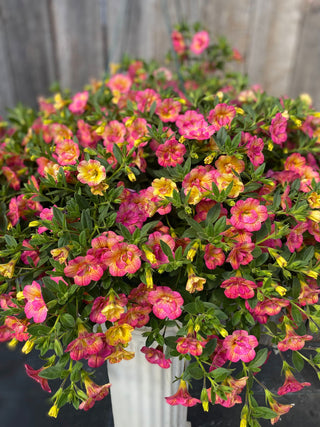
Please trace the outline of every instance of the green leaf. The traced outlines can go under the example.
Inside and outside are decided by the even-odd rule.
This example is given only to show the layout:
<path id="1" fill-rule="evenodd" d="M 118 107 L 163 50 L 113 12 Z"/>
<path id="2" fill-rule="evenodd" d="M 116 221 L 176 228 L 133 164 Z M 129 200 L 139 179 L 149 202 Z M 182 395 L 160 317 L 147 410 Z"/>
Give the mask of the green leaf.
<path id="1" fill-rule="evenodd" d="M 214 226 L 214 235 L 218 235 L 222 232 L 225 231 L 226 227 L 226 218 L 227 217 L 223 216 L 222 217 L 218 219 Z"/>
<path id="2" fill-rule="evenodd" d="M 167 243 L 160 239 L 160 244 L 161 248 L 164 253 L 168 258 L 170 262 L 173 262 L 174 260 L 173 254 L 171 249 L 169 245 Z"/>
<path id="3" fill-rule="evenodd" d="M 47 326 L 43 325 L 40 325 L 34 324 L 28 327 L 28 332 L 30 335 L 39 336 L 47 336 L 49 333 L 50 335 L 51 328 Z"/>
<path id="4" fill-rule="evenodd" d="M 302 371 L 302 370 L 304 366 L 304 361 L 303 359 L 297 351 L 293 351 L 292 354 L 292 361 L 294 366 L 299 372 Z"/>
<path id="5" fill-rule="evenodd" d="M 83 365 L 82 363 L 78 361 L 78 362 L 75 363 L 75 365 L 73 365 L 70 377 L 71 382 L 78 382 L 80 380 L 81 374 L 81 369 Z"/>
<path id="6" fill-rule="evenodd" d="M 302 321 L 302 315 L 300 310 L 294 305 L 292 305 L 291 308 L 291 314 L 295 323 L 299 325 Z"/>
<path id="7" fill-rule="evenodd" d="M 197 379 L 197 380 L 202 379 L 204 374 L 202 370 L 196 363 L 193 363 L 188 366 L 187 371 L 192 377 L 192 378 Z"/>
<path id="8" fill-rule="evenodd" d="M 257 418 L 270 419 L 275 418 L 278 414 L 270 409 L 271 408 L 263 407 L 256 407 L 252 408 L 252 415 Z"/>
<path id="9" fill-rule="evenodd" d="M 262 349 L 260 349 L 257 353 L 255 358 L 248 364 L 248 367 L 252 369 L 253 368 L 257 368 L 263 365 L 265 362 L 267 358 L 268 354 L 268 349 L 266 348 Z"/>
<path id="10" fill-rule="evenodd" d="M 188 313 L 194 315 L 198 314 L 198 311 L 197 310 L 194 302 L 184 305 L 183 310 Z"/>
<path id="11" fill-rule="evenodd" d="M 87 236 L 86 230 L 82 230 L 79 236 L 79 242 L 81 246 L 86 247 L 88 243 L 87 239 L 86 235 Z"/>
<path id="12" fill-rule="evenodd" d="M 14 237 L 9 235 L 5 235 L 4 237 L 7 245 L 10 248 L 15 248 L 17 246 L 17 242 L 15 238 Z"/>
<path id="13" fill-rule="evenodd" d="M 85 230 L 92 231 L 93 226 L 92 221 L 90 214 L 90 209 L 84 209 L 81 214 L 81 218 L 80 222 L 83 229 Z"/>
<path id="14" fill-rule="evenodd" d="M 210 372 L 210 377 L 212 377 L 216 382 L 220 382 L 222 381 L 229 376 L 233 371 L 233 369 L 228 369 L 220 367 Z"/>
<path id="15" fill-rule="evenodd" d="M 40 377 L 48 379 L 55 379 L 60 378 L 60 377 L 64 370 L 64 366 L 60 364 L 57 364 L 57 365 L 50 367 L 47 368 L 40 372 L 39 375 Z"/>
<path id="16" fill-rule="evenodd" d="M 60 320 L 62 325 L 67 328 L 74 328 L 75 324 L 75 320 L 72 315 L 68 313 L 65 313 L 61 315 Z"/>
<path id="17" fill-rule="evenodd" d="M 113 147 L 113 153 L 116 159 L 119 164 L 122 164 L 123 155 L 118 145 L 116 144 L 114 144 Z"/>
<path id="18" fill-rule="evenodd" d="M 63 225 L 64 223 L 64 215 L 61 211 L 60 209 L 55 206 L 53 206 L 53 217 L 56 221 L 58 224 Z"/>
<path id="19" fill-rule="evenodd" d="M 220 214 L 221 210 L 221 205 L 218 203 L 217 203 L 210 209 L 207 215 L 205 222 L 206 226 L 215 222 L 216 222 Z"/>

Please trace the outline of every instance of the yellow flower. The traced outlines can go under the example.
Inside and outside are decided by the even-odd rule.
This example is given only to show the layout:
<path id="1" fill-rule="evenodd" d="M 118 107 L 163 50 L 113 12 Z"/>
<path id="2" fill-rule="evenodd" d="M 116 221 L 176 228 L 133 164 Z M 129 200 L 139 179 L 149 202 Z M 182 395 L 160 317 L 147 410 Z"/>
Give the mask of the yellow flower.
<path id="1" fill-rule="evenodd" d="M 22 348 L 22 353 L 27 354 L 29 354 L 32 350 L 34 346 L 34 342 L 30 340 L 27 340 Z"/>
<path id="2" fill-rule="evenodd" d="M 311 97 L 308 93 L 303 93 L 299 95 L 299 97 L 304 104 L 309 107 L 311 106 L 313 101 Z"/>
<path id="3" fill-rule="evenodd" d="M 168 179 L 163 177 L 159 179 L 154 179 L 152 183 L 152 186 L 154 190 L 154 195 L 161 197 L 159 198 L 172 197 L 173 191 L 177 189 L 177 185 L 170 179 Z"/>
<path id="4" fill-rule="evenodd" d="M 126 344 L 130 341 L 131 341 L 132 336 L 131 332 L 132 332 L 134 328 L 128 324 L 124 323 L 125 324 L 117 325 L 113 326 L 108 329 L 105 334 L 107 343 L 110 345 L 115 346 L 119 344 Z"/>
<path id="5" fill-rule="evenodd" d="M 17 300 L 20 301 L 24 299 L 25 298 L 23 292 L 24 291 L 19 291 L 16 295 Z"/>
<path id="6" fill-rule="evenodd" d="M 110 74 L 112 75 L 116 74 L 119 69 L 122 66 L 118 63 L 110 63 L 109 66 L 110 70 Z"/>
<path id="7" fill-rule="evenodd" d="M 8 263 L 4 264 L 0 264 L 0 275 L 8 278 L 12 278 L 14 274 L 14 270 L 17 259 L 12 259 L 14 260 L 10 260 Z"/>
<path id="8" fill-rule="evenodd" d="M 277 293 L 281 296 L 284 296 L 285 295 L 287 291 L 286 288 L 285 288 L 282 286 L 276 286 L 275 289 Z"/>
<path id="9" fill-rule="evenodd" d="M 7 343 L 9 344 L 7 344 L 10 350 L 14 350 L 16 347 L 18 343 L 18 340 L 15 338 L 14 338 L 9 342 Z"/>
<path id="10" fill-rule="evenodd" d="M 54 97 L 54 108 L 57 110 L 59 110 L 63 108 L 68 102 L 68 101 L 63 100 L 63 99 L 60 93 L 56 93 Z"/>
<path id="11" fill-rule="evenodd" d="M 309 204 L 310 208 L 315 209 L 319 209 L 320 207 L 320 195 L 315 192 L 311 192 L 307 200 Z"/>
<path id="12" fill-rule="evenodd" d="M 311 210 L 308 216 L 308 219 L 310 219 L 315 222 L 320 222 L 320 211 L 316 210 L 312 210 L 312 212 Z"/>
<path id="13" fill-rule="evenodd" d="M 80 162 L 77 168 L 78 174 L 77 179 L 81 182 L 90 186 L 96 186 L 102 182 L 106 178 L 106 174 L 104 166 L 102 166 L 100 162 L 96 160 L 91 159 L 87 161 L 84 160 Z"/>
<path id="14" fill-rule="evenodd" d="M 49 416 L 54 418 L 58 418 L 57 417 L 59 411 L 59 409 L 56 404 L 56 402 L 50 409 L 48 413 Z"/>
<path id="15" fill-rule="evenodd" d="M 91 186 L 90 189 L 91 193 L 94 195 L 98 195 L 103 196 L 105 192 L 109 187 L 110 186 L 106 183 L 103 182 L 95 186 Z"/>
<path id="16" fill-rule="evenodd" d="M 61 264 L 65 263 L 66 259 L 67 259 L 70 249 L 66 246 L 67 247 L 63 247 L 54 249 L 53 248 L 50 252 L 54 260 L 59 262 Z"/>

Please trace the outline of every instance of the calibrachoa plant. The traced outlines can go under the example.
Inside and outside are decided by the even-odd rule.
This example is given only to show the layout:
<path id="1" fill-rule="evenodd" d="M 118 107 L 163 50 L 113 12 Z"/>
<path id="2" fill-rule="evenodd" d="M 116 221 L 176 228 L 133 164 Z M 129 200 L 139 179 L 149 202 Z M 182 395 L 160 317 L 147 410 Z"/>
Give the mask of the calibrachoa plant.
<path id="1" fill-rule="evenodd" d="M 281 403 L 281 396 L 311 385 L 307 382 L 299 383 L 295 376 L 307 361 L 320 376 L 320 349 L 310 341 L 319 328 L 320 218 L 320 114 L 311 109 L 311 99 L 304 95 L 295 100 L 268 96 L 259 86 L 247 87 L 243 75 L 223 72 L 225 61 L 240 58 L 222 39 L 213 44 L 207 31 L 196 28 L 195 34 L 182 25 L 172 35 L 178 74 L 152 63 L 127 59 L 104 80 L 95 81 L 73 96 L 67 91 L 58 92 L 48 99 L 40 99 L 38 112 L 20 106 L 10 113 L 0 130 L 1 191 L 0 340 L 13 347 L 21 341 L 24 354 L 37 349 L 42 362 L 39 369 L 26 365 L 26 373 L 50 393 L 49 379 L 61 379 L 61 386 L 53 392 L 50 415 L 56 417 L 63 404 L 72 403 L 76 409 L 87 410 L 108 394 L 111 384 L 95 384 L 93 369 L 105 364 L 124 363 L 135 355 L 127 349 L 133 330 L 143 329 L 146 340 L 141 350 L 149 362 L 168 369 L 173 358 L 186 359 L 176 395 L 164 397 L 169 404 L 191 406 L 201 403 L 205 411 L 211 404 L 229 407 L 243 402 L 240 427 L 259 426 L 258 418 L 268 418 L 272 425 L 293 406 Z M 273 348 L 282 360 L 283 385 L 275 392 L 263 381 L 263 366 Z M 251 387 L 256 382 L 265 390 L 266 406 L 258 406 Z M 191 381 L 203 379 L 201 396 L 192 396 Z M 166 337 L 166 328 L 176 326 L 176 336 Z M 289 351 L 293 359 L 285 358 Z"/>

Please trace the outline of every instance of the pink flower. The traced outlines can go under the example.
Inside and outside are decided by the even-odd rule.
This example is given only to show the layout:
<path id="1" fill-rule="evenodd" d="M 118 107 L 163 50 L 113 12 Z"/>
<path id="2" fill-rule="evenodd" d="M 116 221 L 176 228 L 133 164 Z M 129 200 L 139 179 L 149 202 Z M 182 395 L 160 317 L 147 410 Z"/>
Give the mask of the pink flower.
<path id="1" fill-rule="evenodd" d="M 226 355 L 227 359 L 233 362 L 238 362 L 240 359 L 244 362 L 249 362 L 254 359 L 256 354 L 254 348 L 258 346 L 258 342 L 257 338 L 253 335 L 249 335 L 247 331 L 243 330 L 237 330 L 233 332 L 233 334 L 228 336 L 224 339 L 223 346 L 226 350 Z"/>
<path id="2" fill-rule="evenodd" d="M 311 383 L 307 382 L 305 382 L 301 383 L 297 381 L 292 373 L 289 369 L 285 369 L 285 381 L 283 385 L 278 389 L 278 395 L 285 395 L 285 394 L 299 391 L 305 387 L 307 386 L 311 386 Z"/>
<path id="3" fill-rule="evenodd" d="M 231 224 L 238 229 L 244 229 L 247 231 L 258 231 L 261 227 L 261 223 L 265 221 L 268 217 L 268 214 L 266 206 L 260 205 L 259 200 L 249 198 L 245 200 L 240 200 L 236 202 L 235 206 L 231 207 L 231 212 L 232 216 L 230 220 Z"/>
<path id="4" fill-rule="evenodd" d="M 198 356 L 202 354 L 204 348 L 207 342 L 208 341 L 202 340 L 204 339 L 200 340 L 193 336 L 191 335 L 194 335 L 189 333 L 187 337 L 181 337 L 177 339 L 177 351 L 182 354 L 186 354 L 189 353 L 194 356 Z"/>
<path id="5" fill-rule="evenodd" d="M 145 354 L 145 357 L 148 362 L 152 364 L 156 364 L 161 367 L 161 368 L 166 369 L 170 368 L 171 364 L 172 363 L 170 359 L 166 359 L 165 356 L 161 350 L 144 346 L 141 348 L 141 352 Z"/>
<path id="6" fill-rule="evenodd" d="M 44 391 L 48 391 L 50 394 L 51 390 L 50 387 L 48 383 L 48 380 L 39 376 L 39 373 L 45 369 L 44 367 L 41 368 L 37 370 L 33 369 L 30 365 L 26 364 L 23 366 L 25 366 L 26 372 L 28 376 L 38 382 L 41 386 Z"/>
<path id="7" fill-rule="evenodd" d="M 79 328 L 78 337 L 69 343 L 66 349 L 66 352 L 70 352 L 71 359 L 75 360 L 79 360 L 83 358 L 87 358 L 94 354 L 98 353 L 103 348 L 104 344 L 103 337 L 104 339 L 104 333 L 90 333 L 86 330 L 84 326 L 80 324 L 78 330 Z"/>
<path id="8" fill-rule="evenodd" d="M 125 307 L 128 301 L 127 297 L 123 294 L 115 295 L 112 292 L 109 297 L 106 298 L 101 296 L 96 298 L 93 303 L 90 316 L 90 320 L 95 323 L 104 323 L 107 321 L 114 322 L 120 319 L 121 315 L 125 312 Z"/>
<path id="9" fill-rule="evenodd" d="M 94 129 L 87 123 L 83 120 L 79 120 L 78 119 L 77 124 L 78 129 L 76 135 L 79 141 L 79 144 L 83 147 L 88 147 L 95 148 L 97 144 L 97 141 L 102 138 L 101 137 L 95 133 Z"/>
<path id="10" fill-rule="evenodd" d="M 125 242 L 119 242 L 114 244 L 110 250 L 106 252 L 102 255 L 102 261 L 109 269 L 109 273 L 113 276 L 121 277 L 127 274 L 127 273 L 132 274 L 136 272 L 140 268 L 141 264 L 141 258 L 142 253 L 137 246 L 133 244 L 129 244 Z"/>
<path id="11" fill-rule="evenodd" d="M 308 224 L 306 223 L 298 223 L 291 231 L 288 236 L 287 239 L 287 246 L 291 253 L 296 252 L 294 251 L 298 249 L 302 246 L 303 242 L 303 234 L 308 228 Z"/>
<path id="12" fill-rule="evenodd" d="M 282 146 L 282 143 L 286 141 L 287 139 L 287 118 L 284 117 L 281 113 L 277 113 L 275 117 L 273 118 L 271 122 L 270 129 L 271 138 L 274 143 L 279 145 Z"/>
<path id="13" fill-rule="evenodd" d="M 181 55 L 182 54 L 186 51 L 186 47 L 185 42 L 183 36 L 180 32 L 175 30 L 175 31 L 172 32 L 171 37 L 173 47 L 177 54 Z"/>
<path id="14" fill-rule="evenodd" d="M 307 278 L 307 283 L 301 280 L 300 282 L 301 288 L 299 298 L 298 296 L 299 304 L 302 306 L 310 305 L 311 304 L 315 304 L 318 302 L 320 290 L 319 288 L 316 280 L 311 278 Z"/>
<path id="15" fill-rule="evenodd" d="M 64 272 L 67 277 L 73 277 L 74 283 L 80 286 L 85 286 L 89 285 L 91 281 L 96 281 L 100 280 L 104 272 L 102 267 L 97 263 L 95 258 L 90 255 L 84 256 L 86 257 L 81 256 L 77 257 L 69 262 L 67 266 L 64 268 Z"/>
<path id="16" fill-rule="evenodd" d="M 217 171 L 213 167 L 209 165 L 205 166 L 200 166 L 193 168 L 185 177 L 182 183 L 185 195 L 187 195 L 190 191 L 189 200 L 188 200 L 190 204 L 196 204 L 200 202 L 206 192 L 212 191 L 212 182 L 216 182 Z"/>
<path id="17" fill-rule="evenodd" d="M 216 397 L 215 404 L 219 404 L 225 407 L 229 408 L 234 406 L 235 404 L 242 403 L 242 399 L 239 395 L 242 391 L 243 389 L 246 385 L 248 377 L 243 377 L 239 379 L 235 379 L 231 377 L 228 377 L 222 384 L 231 388 L 232 392 L 226 393 L 227 400 L 222 399 L 219 395 L 216 395 Z M 211 388 L 210 388 L 206 391 L 208 391 L 208 396 L 210 403 L 211 401 Z"/>
<path id="18" fill-rule="evenodd" d="M 150 263 L 152 268 L 155 268 L 163 264 L 168 263 L 168 257 L 164 253 L 161 247 L 160 241 L 165 242 L 170 248 L 173 252 L 174 246 L 175 248 L 175 243 L 172 237 L 168 234 L 162 234 L 158 231 L 150 234 L 148 240 L 146 244 L 147 249 L 152 252 L 151 258 L 144 256 L 144 259 L 148 259 Z"/>
<path id="19" fill-rule="evenodd" d="M 232 277 L 222 282 L 221 287 L 225 289 L 224 294 L 229 298 L 234 299 L 240 297 L 244 299 L 248 299 L 254 297 L 254 291 L 257 287 L 256 283 L 252 281 L 245 279 L 241 277 Z"/>
<path id="20" fill-rule="evenodd" d="M 164 123 L 170 122 L 174 122 L 176 121 L 181 110 L 181 102 L 177 101 L 172 98 L 166 98 L 159 103 L 155 111 L 156 113 L 159 117 Z"/>
<path id="21" fill-rule="evenodd" d="M 209 123 L 215 126 L 216 130 L 218 130 L 223 126 L 229 126 L 231 123 L 236 114 L 236 111 L 234 106 L 229 105 L 225 103 L 219 103 L 221 104 L 217 104 L 215 108 L 211 110 L 210 111 L 208 116 L 207 119 Z"/>
<path id="22" fill-rule="evenodd" d="M 11 338 L 15 338 L 19 341 L 24 341 L 28 340 L 29 336 L 27 329 L 29 322 L 27 319 L 22 320 L 17 318 L 14 316 L 7 316 L 5 319 L 5 325 L 4 325 L 7 329 L 3 330 L 5 337 L 7 334 L 9 329 L 11 335 L 12 333 Z"/>
<path id="23" fill-rule="evenodd" d="M 74 114 L 80 114 L 84 113 L 89 96 L 89 91 L 85 91 L 80 93 L 75 94 L 73 98 L 71 103 L 68 108 Z"/>
<path id="24" fill-rule="evenodd" d="M 250 263 L 253 259 L 252 252 L 255 248 L 255 244 L 254 243 L 244 242 L 245 243 L 240 243 L 236 244 L 229 254 L 228 259 L 227 257 L 227 262 L 230 262 L 231 266 L 235 270 L 239 269 L 240 265 L 246 265 Z"/>
<path id="25" fill-rule="evenodd" d="M 270 421 L 273 426 L 278 420 L 279 420 L 281 415 L 285 415 L 284 414 L 289 412 L 289 410 L 295 405 L 293 404 L 281 404 L 272 398 L 268 398 L 270 408 L 278 415 L 270 420 Z"/>
<path id="26" fill-rule="evenodd" d="M 26 316 L 29 319 L 33 318 L 35 323 L 42 323 L 46 319 L 48 310 L 42 296 L 41 290 L 41 286 L 34 280 L 31 285 L 24 286 L 23 293 L 24 296 L 27 300 L 27 302 L 24 309 Z"/>
<path id="27" fill-rule="evenodd" d="M 194 54 L 198 55 L 202 53 L 209 45 L 210 40 L 209 35 L 207 31 L 202 31 L 195 34 L 194 35 L 191 42 L 190 49 Z"/>
<path id="28" fill-rule="evenodd" d="M 39 253 L 39 251 L 34 248 L 29 242 L 29 240 L 25 240 L 22 242 L 23 246 L 23 247 L 28 248 L 28 250 L 24 250 L 21 255 L 21 259 L 24 263 L 25 264 L 30 265 L 30 263 L 29 259 L 31 259 L 32 260 L 34 265 L 35 265 L 36 267 L 40 260 Z"/>
<path id="29" fill-rule="evenodd" d="M 123 143 L 125 139 L 126 129 L 123 123 L 120 122 L 116 120 L 111 120 L 106 126 L 103 133 L 104 145 L 107 146 L 107 144 L 111 143 L 112 144 L 121 144 Z"/>
<path id="30" fill-rule="evenodd" d="M 120 204 L 117 214 L 116 222 L 122 224 L 127 227 L 131 234 L 135 231 L 136 227 L 137 228 L 141 229 L 143 225 L 147 218 L 146 212 L 142 209 L 140 205 L 133 203 L 128 202 L 124 202 Z"/>
<path id="31" fill-rule="evenodd" d="M 166 140 L 165 143 L 159 145 L 156 151 L 156 157 L 157 155 L 159 165 L 166 167 L 174 167 L 178 164 L 182 163 L 184 159 L 183 157 L 186 152 L 185 146 L 174 139 Z"/>
<path id="32" fill-rule="evenodd" d="M 301 336 L 295 333 L 295 332 L 292 326 L 286 325 L 286 335 L 284 339 L 283 340 L 278 342 L 278 349 L 281 351 L 286 351 L 290 349 L 291 350 L 295 351 L 299 350 L 303 348 L 305 344 L 305 341 L 309 341 L 313 339 L 314 338 L 310 335 L 305 335 Z"/>
<path id="33" fill-rule="evenodd" d="M 154 103 L 158 106 L 161 102 L 161 100 L 160 96 L 155 90 L 151 89 L 148 88 L 148 89 L 137 91 L 136 95 L 137 109 L 141 111 L 142 112 L 148 112 L 150 109 L 153 103 Z"/>
<path id="34" fill-rule="evenodd" d="M 180 382 L 178 390 L 175 394 L 169 397 L 165 397 L 167 403 L 173 406 L 178 405 L 182 405 L 187 407 L 191 407 L 197 405 L 195 404 L 200 403 L 202 402 L 198 399 L 194 398 L 188 393 L 186 381 L 180 380 Z"/>
<path id="35" fill-rule="evenodd" d="M 115 92 L 124 93 L 128 93 L 133 83 L 131 79 L 128 75 L 122 74 L 114 74 L 110 79 L 107 84 L 107 85 L 113 93 Z"/>
<path id="36" fill-rule="evenodd" d="M 110 383 L 100 386 L 95 383 L 87 376 L 85 379 L 85 385 L 86 391 L 88 398 L 79 405 L 79 409 L 82 409 L 86 411 L 93 407 L 96 401 L 100 401 L 101 400 L 109 394 L 109 390 L 111 386 L 111 384 Z"/>
<path id="37" fill-rule="evenodd" d="M 158 318 L 163 319 L 167 317 L 172 320 L 176 319 L 180 316 L 182 312 L 181 307 L 184 302 L 179 292 L 173 291 L 167 286 L 159 286 L 154 290 L 150 291 L 148 295 L 148 301 L 153 305 L 152 309 L 154 313 Z"/>
<path id="38" fill-rule="evenodd" d="M 65 139 L 65 140 L 57 142 L 55 150 L 55 155 L 57 156 L 57 160 L 59 164 L 63 166 L 66 165 L 73 165 L 77 163 L 80 153 L 79 147 L 77 143 L 72 140 L 68 139 Z"/>
<path id="39" fill-rule="evenodd" d="M 218 266 L 222 266 L 225 261 L 225 256 L 223 251 L 221 248 L 217 248 L 212 244 L 207 244 L 205 248 L 204 260 L 207 268 L 212 270 L 216 268 Z"/>

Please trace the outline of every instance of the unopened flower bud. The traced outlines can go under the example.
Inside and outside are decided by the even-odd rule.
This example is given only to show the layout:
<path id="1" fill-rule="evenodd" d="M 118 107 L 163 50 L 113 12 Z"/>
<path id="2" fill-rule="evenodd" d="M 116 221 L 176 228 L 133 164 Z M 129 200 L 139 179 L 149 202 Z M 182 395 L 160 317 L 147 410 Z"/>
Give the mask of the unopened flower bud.
<path id="1" fill-rule="evenodd" d="M 21 350 L 23 354 L 29 354 L 32 350 L 34 346 L 34 341 L 28 340 L 27 340 Z"/>
<path id="2" fill-rule="evenodd" d="M 147 269 L 145 273 L 147 287 L 149 288 L 153 288 L 153 280 L 152 271 L 149 269 Z"/>
<path id="3" fill-rule="evenodd" d="M 57 418 L 59 410 L 59 409 L 56 404 L 56 402 L 50 409 L 48 413 L 49 416 L 55 418 Z"/>
<path id="4" fill-rule="evenodd" d="M 20 291 L 16 294 L 16 299 L 19 301 L 23 300 L 25 298 L 23 293 L 24 292 Z"/>
<path id="5" fill-rule="evenodd" d="M 199 246 L 198 242 L 195 242 L 189 250 L 187 254 L 187 258 L 189 261 L 193 261 L 193 260 L 195 256 Z"/>

